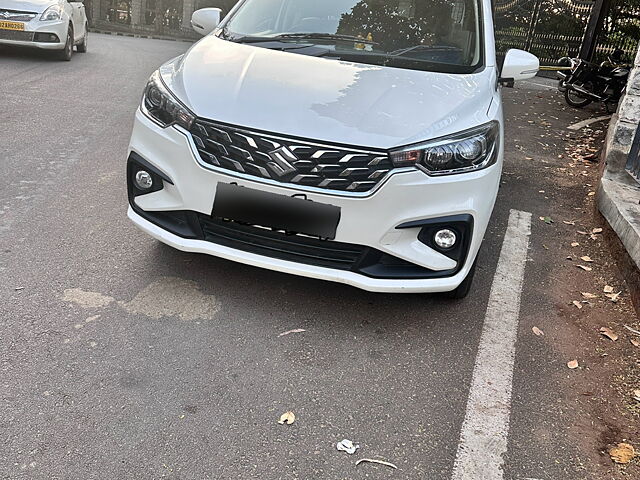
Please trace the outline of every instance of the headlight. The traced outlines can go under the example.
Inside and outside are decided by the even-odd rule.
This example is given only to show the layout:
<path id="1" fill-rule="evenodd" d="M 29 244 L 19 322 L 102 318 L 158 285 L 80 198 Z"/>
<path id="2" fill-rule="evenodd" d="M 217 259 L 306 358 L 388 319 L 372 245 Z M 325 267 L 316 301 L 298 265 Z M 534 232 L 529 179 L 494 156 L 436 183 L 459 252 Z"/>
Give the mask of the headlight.
<path id="1" fill-rule="evenodd" d="M 40 18 L 40 21 L 47 21 L 58 20 L 61 18 L 63 11 L 62 7 L 59 5 L 52 5 L 44 11 Z"/>
<path id="2" fill-rule="evenodd" d="M 416 166 L 435 176 L 462 173 L 483 169 L 497 162 L 500 137 L 500 129 L 498 121 L 493 121 L 479 127 L 433 141 L 407 147 L 391 152 L 391 159 L 396 167 Z"/>
<path id="3" fill-rule="evenodd" d="M 157 122 L 163 127 L 167 127 L 171 125 L 178 125 L 188 130 L 191 127 L 195 117 L 188 109 L 181 104 L 163 84 L 158 71 L 156 70 L 149 80 L 145 89 L 142 101 L 143 112 Z"/>

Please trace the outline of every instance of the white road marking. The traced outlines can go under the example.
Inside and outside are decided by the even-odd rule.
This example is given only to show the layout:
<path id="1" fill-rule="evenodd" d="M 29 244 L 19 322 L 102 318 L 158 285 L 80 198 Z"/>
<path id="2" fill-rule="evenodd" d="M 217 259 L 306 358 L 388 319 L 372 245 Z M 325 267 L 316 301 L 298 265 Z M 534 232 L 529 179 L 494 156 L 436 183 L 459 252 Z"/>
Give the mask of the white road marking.
<path id="1" fill-rule="evenodd" d="M 511 210 L 509 220 L 492 286 L 479 347 L 475 362 L 470 391 L 452 476 L 452 480 L 503 480 L 503 456 L 506 452 L 509 426 L 513 373 L 521 296 L 531 228 L 532 213 Z"/>
<path id="2" fill-rule="evenodd" d="M 586 127 L 592 124 L 600 122 L 611 119 L 611 115 L 606 115 L 585 120 L 569 126 L 568 129 L 576 131 Z"/>
<path id="3" fill-rule="evenodd" d="M 527 80 L 520 82 L 524 85 L 533 86 L 543 89 L 550 90 L 556 90 L 557 88 L 557 81 L 552 84 L 547 84 L 539 82 L 528 80 Z"/>

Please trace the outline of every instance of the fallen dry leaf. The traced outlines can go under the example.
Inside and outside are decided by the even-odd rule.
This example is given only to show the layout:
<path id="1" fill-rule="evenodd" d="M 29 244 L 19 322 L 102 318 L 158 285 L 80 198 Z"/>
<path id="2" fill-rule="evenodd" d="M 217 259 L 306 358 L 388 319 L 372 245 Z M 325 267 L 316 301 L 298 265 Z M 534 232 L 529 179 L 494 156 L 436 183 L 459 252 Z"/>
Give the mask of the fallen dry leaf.
<path id="1" fill-rule="evenodd" d="M 640 341 L 639 341 L 635 339 L 630 339 L 631 344 L 635 346 L 636 347 L 640 347 Z"/>
<path id="2" fill-rule="evenodd" d="M 572 242 L 571 245 L 571 247 L 576 247 L 580 245 L 578 242 Z"/>
<path id="3" fill-rule="evenodd" d="M 291 334 L 295 333 L 299 333 L 306 332 L 306 330 L 304 329 L 295 329 L 287 331 L 286 331 L 277 335 L 280 337 Z"/>
<path id="4" fill-rule="evenodd" d="M 632 393 L 632 397 L 637 401 L 640 401 L 640 389 L 635 389 Z"/>
<path id="5" fill-rule="evenodd" d="M 567 363 L 567 367 L 570 369 L 574 369 L 578 368 L 579 365 L 577 360 L 572 360 Z"/>
<path id="6" fill-rule="evenodd" d="M 581 259 L 582 260 L 589 263 L 593 262 L 593 260 L 588 256 L 582 256 Z"/>
<path id="7" fill-rule="evenodd" d="M 577 267 L 583 270 L 588 272 L 592 271 L 592 268 L 587 266 L 581 265 L 577 265 Z"/>
<path id="8" fill-rule="evenodd" d="M 533 333 L 537 336 L 544 336 L 544 332 L 540 329 L 538 327 L 534 326 L 532 329 Z"/>
<path id="9" fill-rule="evenodd" d="M 598 296 L 594 294 L 587 292 L 581 292 L 581 295 L 585 298 L 589 299 L 593 299 L 598 298 Z"/>
<path id="10" fill-rule="evenodd" d="M 386 461 L 374 459 L 366 458 L 362 458 L 364 459 L 361 459 L 356 462 L 356 466 L 360 465 L 359 464 L 364 462 L 373 463 L 384 465 L 390 467 L 397 470 L 397 466 L 392 463 Z"/>
<path id="11" fill-rule="evenodd" d="M 578 301 L 574 300 L 573 302 L 572 300 L 572 304 L 578 308 L 578 309 L 582 309 L 583 308 L 582 304 Z"/>
<path id="12" fill-rule="evenodd" d="M 604 290 L 603 288 L 604 293 L 612 293 L 614 290 L 613 286 L 605 285 Z"/>
<path id="13" fill-rule="evenodd" d="M 595 228 L 590 232 L 593 234 L 598 234 L 603 232 L 603 229 L 601 228 Z"/>
<path id="14" fill-rule="evenodd" d="M 624 325 L 624 328 L 628 330 L 636 335 L 640 335 L 640 331 L 636 330 L 632 328 L 627 325 Z"/>
<path id="15" fill-rule="evenodd" d="M 611 294 L 605 294 L 606 297 L 610 299 L 613 303 L 617 303 L 622 292 L 617 292 L 619 293 Z"/>
<path id="16" fill-rule="evenodd" d="M 563 221 L 564 224 L 569 225 L 575 225 L 575 221 Z"/>
<path id="17" fill-rule="evenodd" d="M 633 446 L 627 443 L 618 443 L 616 447 L 611 448 L 609 451 L 610 456 L 613 462 L 620 464 L 628 464 L 635 456 L 635 450 Z"/>
<path id="18" fill-rule="evenodd" d="M 279 424 L 286 424 L 290 425 L 294 423 L 296 418 L 294 413 L 292 411 L 288 411 L 284 413 L 283 413 L 278 421 Z"/>
<path id="19" fill-rule="evenodd" d="M 619 337 L 614 331 L 607 327 L 601 327 L 600 329 L 600 333 L 608 338 L 613 341 L 617 341 Z"/>
<path id="20" fill-rule="evenodd" d="M 588 235 L 588 232 L 582 231 L 577 231 L 578 234 L 584 235 Z"/>

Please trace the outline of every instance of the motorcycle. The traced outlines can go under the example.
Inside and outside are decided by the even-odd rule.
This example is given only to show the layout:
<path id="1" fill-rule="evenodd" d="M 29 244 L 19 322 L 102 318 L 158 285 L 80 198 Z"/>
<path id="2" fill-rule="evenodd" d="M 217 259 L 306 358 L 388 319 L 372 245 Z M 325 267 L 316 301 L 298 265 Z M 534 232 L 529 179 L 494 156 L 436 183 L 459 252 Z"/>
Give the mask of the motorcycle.
<path id="1" fill-rule="evenodd" d="M 572 71 L 574 70 L 579 59 L 567 57 L 564 57 L 557 61 L 559 69 L 557 72 L 558 84 L 558 88 L 561 93 L 564 93 L 566 89 L 566 80 Z"/>
<path id="2" fill-rule="evenodd" d="M 611 58 L 599 65 L 579 59 L 570 59 L 566 58 L 560 59 L 561 65 L 571 68 L 568 74 L 560 73 L 559 88 L 564 94 L 567 104 L 576 108 L 582 108 L 593 102 L 603 102 L 609 112 L 611 105 L 617 105 L 626 87 L 630 72 L 629 67 L 617 65 Z"/>

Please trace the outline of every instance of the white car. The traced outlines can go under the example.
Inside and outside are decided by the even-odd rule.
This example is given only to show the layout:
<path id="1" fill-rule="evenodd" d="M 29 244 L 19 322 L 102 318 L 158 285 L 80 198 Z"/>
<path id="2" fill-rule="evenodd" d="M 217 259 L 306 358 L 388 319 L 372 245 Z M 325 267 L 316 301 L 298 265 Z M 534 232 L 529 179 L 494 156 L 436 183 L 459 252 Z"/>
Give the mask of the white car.
<path id="1" fill-rule="evenodd" d="M 243 0 L 219 23 L 220 9 L 203 9 L 192 14 L 193 29 L 208 35 L 180 57 L 166 63 L 151 76 L 135 119 L 128 157 L 129 218 L 144 231 L 167 244 L 184 251 L 204 253 L 268 269 L 348 284 L 375 292 L 448 292 L 457 299 L 468 294 L 475 268 L 475 263 L 499 188 L 503 158 L 503 118 L 500 85 L 535 76 L 539 67 L 538 59 L 525 51 L 510 50 L 500 72 L 495 55 L 491 0 Z"/>
<path id="2" fill-rule="evenodd" d="M 78 52 L 87 52 L 88 24 L 83 3 L 79 1 L 55 0 L 0 0 L 0 45 L 7 45 L 36 48 L 50 50 L 59 58 L 63 60 L 71 60 L 74 45 Z"/>

